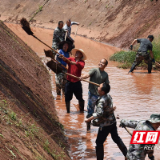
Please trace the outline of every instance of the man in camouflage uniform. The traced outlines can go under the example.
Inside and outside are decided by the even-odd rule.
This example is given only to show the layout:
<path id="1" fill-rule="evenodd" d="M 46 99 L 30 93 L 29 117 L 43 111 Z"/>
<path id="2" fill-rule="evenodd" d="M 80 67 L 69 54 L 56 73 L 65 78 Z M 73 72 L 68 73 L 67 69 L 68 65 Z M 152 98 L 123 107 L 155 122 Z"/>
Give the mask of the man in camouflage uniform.
<path id="1" fill-rule="evenodd" d="M 115 107 L 113 107 L 112 97 L 108 94 L 110 90 L 110 85 L 108 84 L 101 84 L 99 88 L 98 89 L 99 97 L 96 103 L 96 112 L 89 118 L 85 120 L 86 123 L 90 122 L 92 119 L 93 121 L 92 125 L 99 126 L 99 129 L 96 141 L 96 152 L 97 160 L 103 160 L 104 156 L 104 149 L 103 145 L 109 133 L 110 133 L 113 140 L 117 145 L 125 157 L 126 157 L 127 151 L 127 149 L 123 142 L 119 136 L 117 131 L 116 120 L 114 113 Z"/>
<path id="2" fill-rule="evenodd" d="M 60 42 L 63 42 L 65 37 L 65 30 L 63 28 L 63 23 L 64 25 L 63 21 L 59 21 L 58 23 L 58 27 L 54 30 L 53 39 L 52 48 L 56 50 L 60 47 L 59 46 Z M 53 57 L 51 58 L 54 58 L 56 54 L 57 53 L 53 51 Z"/>
<path id="3" fill-rule="evenodd" d="M 132 43 L 130 47 L 131 51 L 133 48 L 133 46 L 136 42 L 141 44 L 140 45 L 140 46 L 137 52 L 135 60 L 129 72 L 130 73 L 131 71 L 132 73 L 136 66 L 138 66 L 142 61 L 143 59 L 145 63 L 148 64 L 148 73 L 151 73 L 152 67 L 152 62 L 156 63 L 155 62 L 154 55 L 153 56 L 152 47 L 153 49 L 152 43 L 151 43 L 154 39 L 153 35 L 149 35 L 147 39 L 135 39 Z M 149 54 L 148 52 L 149 49 Z"/>
<path id="4" fill-rule="evenodd" d="M 160 125 L 160 114 L 152 114 L 149 120 L 126 120 L 122 119 L 120 123 L 121 123 L 120 126 L 123 127 L 128 127 L 133 128 L 138 131 L 156 131 Z M 142 144 L 130 144 L 129 147 L 127 154 L 127 160 L 145 160 L 146 155 L 148 154 L 149 159 L 154 160 L 153 151 L 155 150 L 147 150 L 147 148 L 154 148 L 154 145 Z"/>

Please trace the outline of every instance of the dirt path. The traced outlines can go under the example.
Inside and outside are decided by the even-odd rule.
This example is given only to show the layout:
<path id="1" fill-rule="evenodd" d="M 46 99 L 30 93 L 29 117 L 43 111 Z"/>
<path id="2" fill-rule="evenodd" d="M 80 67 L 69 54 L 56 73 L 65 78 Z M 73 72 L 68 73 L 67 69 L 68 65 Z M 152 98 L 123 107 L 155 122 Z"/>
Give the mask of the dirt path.
<path id="1" fill-rule="evenodd" d="M 130 119 L 148 119 L 151 114 L 159 112 L 159 102 L 160 88 L 159 73 L 155 72 L 151 74 L 147 74 L 147 71 L 135 71 L 135 73 L 131 75 L 126 74 L 128 70 L 117 69 L 114 63 L 109 62 L 109 66 L 105 69 L 108 73 L 111 84 L 111 94 L 113 98 L 114 105 L 117 106 L 116 115 L 119 115 L 120 119 L 117 119 L 119 126 L 119 120 L 123 118 Z M 70 154 L 73 160 L 95 160 L 95 141 L 97 133 L 98 127 L 92 127 L 91 132 L 87 133 L 86 128 L 84 121 L 86 114 L 79 113 L 77 105 L 77 100 L 74 98 L 71 105 L 71 114 L 66 114 L 64 99 L 65 98 L 56 96 L 54 78 L 54 74 L 51 72 L 53 81 L 53 93 L 56 98 L 56 106 L 57 112 L 61 122 L 65 127 L 66 133 L 71 149 Z M 88 57 L 85 68 L 83 73 L 88 72 L 91 68 L 96 67 L 101 58 L 105 57 L 108 59 L 110 55 L 119 49 L 101 44 L 81 37 L 76 37 L 76 48 L 82 48 L 86 52 Z M 44 56 L 43 50 L 45 47 L 31 37 L 27 35 L 17 26 L 10 24 L 6 24 L 17 34 L 30 46 L 37 52 L 39 56 L 43 58 Z M 111 139 L 110 134 L 105 144 L 105 158 L 108 160 L 122 160 L 124 159 L 122 155 L 116 145 Z M 36 35 L 50 45 L 52 41 L 52 31 L 50 30 L 34 28 L 34 31 Z M 126 131 L 122 128 L 118 128 L 119 133 L 121 137 L 124 141 L 127 146 L 127 148 L 130 141 L 130 137 Z M 86 102 L 85 109 L 87 105 L 88 89 L 88 84 L 84 82 L 83 85 L 84 98 Z M 155 152 L 156 160 L 160 160 L 160 153 L 157 149 Z"/>

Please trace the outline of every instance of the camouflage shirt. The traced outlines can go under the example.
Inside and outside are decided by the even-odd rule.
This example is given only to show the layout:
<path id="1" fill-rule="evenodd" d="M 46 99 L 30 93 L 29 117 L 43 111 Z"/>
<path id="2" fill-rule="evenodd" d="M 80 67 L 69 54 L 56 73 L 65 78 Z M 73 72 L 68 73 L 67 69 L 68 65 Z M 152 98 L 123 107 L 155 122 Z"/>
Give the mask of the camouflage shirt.
<path id="1" fill-rule="evenodd" d="M 130 144 L 129 147 L 127 154 L 127 160 L 145 160 L 146 155 L 150 153 L 153 153 L 153 150 L 147 150 L 147 148 L 154 148 L 154 145 L 136 144 Z M 150 124 L 148 121 L 132 120 L 126 120 L 122 119 L 121 122 L 121 124 L 123 124 L 127 127 L 134 128 L 135 130 L 144 131 L 142 130 L 147 131 L 154 131 L 154 129 Z"/>
<path id="2" fill-rule="evenodd" d="M 59 43 L 63 41 L 64 41 L 65 36 L 65 32 L 63 28 L 61 29 L 58 28 L 58 27 L 54 30 L 53 39 L 52 48 L 57 49 L 58 49 Z"/>
<path id="3" fill-rule="evenodd" d="M 100 126 L 100 127 L 107 126 L 111 125 L 116 122 L 116 120 L 114 114 L 114 110 L 113 106 L 112 97 L 108 94 L 106 95 L 105 95 L 101 97 L 99 97 L 96 103 L 96 112 L 94 113 L 93 114 L 94 117 L 99 117 L 96 120 L 99 122 Z"/>

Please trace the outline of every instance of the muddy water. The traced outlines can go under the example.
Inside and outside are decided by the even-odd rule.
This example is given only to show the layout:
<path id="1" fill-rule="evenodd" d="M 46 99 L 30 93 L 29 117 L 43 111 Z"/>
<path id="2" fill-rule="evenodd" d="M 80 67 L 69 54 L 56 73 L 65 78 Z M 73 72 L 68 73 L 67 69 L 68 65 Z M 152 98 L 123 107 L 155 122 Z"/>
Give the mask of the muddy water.
<path id="1" fill-rule="evenodd" d="M 160 108 L 159 104 L 160 100 L 160 74 L 154 71 L 150 76 L 145 70 L 141 71 L 137 70 L 134 74 L 129 75 L 127 74 L 128 70 L 124 70 L 116 68 L 116 64 L 111 62 L 110 61 L 106 71 L 108 72 L 111 86 L 111 94 L 113 98 L 114 105 L 117 107 L 115 115 L 120 117 L 120 119 L 117 119 L 119 126 L 119 122 L 121 118 L 130 119 L 148 119 L 151 114 L 160 112 Z M 52 72 L 53 93 L 55 97 L 56 109 L 61 122 L 64 125 L 66 134 L 71 148 L 70 154 L 73 160 L 95 160 L 95 143 L 98 127 L 92 127 L 90 132 L 86 132 L 86 125 L 84 121 L 86 114 L 79 113 L 78 105 L 77 101 L 74 96 L 71 105 L 71 114 L 66 114 L 65 104 L 64 101 L 64 97 L 59 97 L 56 95 L 55 88 L 54 74 Z M 88 58 L 83 73 L 88 72 L 91 68 L 96 67 L 100 59 L 104 57 L 108 59 L 110 55 L 119 49 L 96 42 L 77 36 L 76 39 L 76 48 L 82 48 L 86 53 Z M 19 26 L 11 24 L 6 24 L 17 34 L 43 59 L 44 57 L 43 49 L 46 48 L 45 46 L 40 44 L 40 43 L 24 33 Z M 105 159 L 110 160 L 124 160 L 123 156 L 120 152 L 116 145 L 112 140 L 110 135 L 109 135 L 104 145 L 105 147 Z M 52 41 L 52 36 L 53 32 L 52 30 L 33 28 L 34 33 L 48 44 L 51 45 Z M 118 128 L 119 133 L 121 137 L 127 146 L 127 148 L 130 141 L 130 136 L 123 128 Z M 88 84 L 83 81 L 83 97 L 86 101 L 85 110 L 87 105 L 88 91 Z M 160 160 L 160 154 L 159 149 L 155 151 L 156 160 Z M 75 29 L 73 27 L 73 32 Z"/>

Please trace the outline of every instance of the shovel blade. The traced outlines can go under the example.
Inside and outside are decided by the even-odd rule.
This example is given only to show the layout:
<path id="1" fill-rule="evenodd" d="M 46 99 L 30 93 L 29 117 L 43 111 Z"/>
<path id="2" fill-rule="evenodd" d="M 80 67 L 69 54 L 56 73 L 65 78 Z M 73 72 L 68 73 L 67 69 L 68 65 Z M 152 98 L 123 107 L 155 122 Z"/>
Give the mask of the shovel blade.
<path id="1" fill-rule="evenodd" d="M 52 50 L 44 50 L 46 57 L 48 57 L 53 58 L 53 54 Z"/>
<path id="2" fill-rule="evenodd" d="M 55 62 L 51 60 L 52 61 L 47 62 L 47 64 L 46 64 L 53 72 L 57 74 L 62 72 L 64 70 L 59 66 L 60 65 Z"/>

